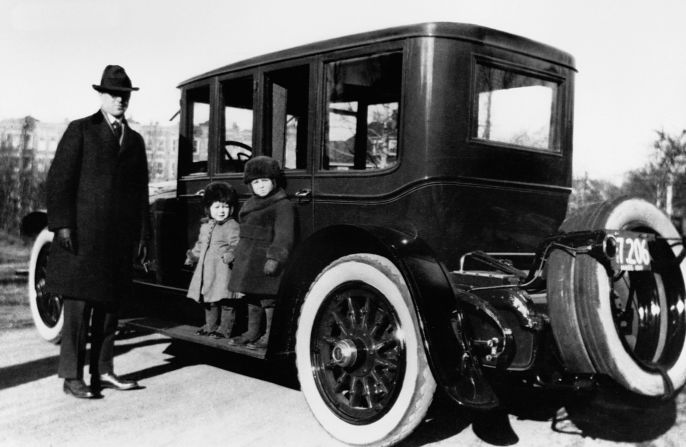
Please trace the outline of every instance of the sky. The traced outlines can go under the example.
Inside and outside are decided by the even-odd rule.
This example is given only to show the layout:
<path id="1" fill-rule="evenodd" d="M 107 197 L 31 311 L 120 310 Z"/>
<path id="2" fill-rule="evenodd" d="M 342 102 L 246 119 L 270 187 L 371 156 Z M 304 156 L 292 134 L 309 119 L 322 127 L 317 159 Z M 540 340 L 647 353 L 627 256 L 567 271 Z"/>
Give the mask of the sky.
<path id="1" fill-rule="evenodd" d="M 46 123 L 70 120 L 91 114 L 99 107 L 99 100 L 91 85 L 99 83 L 103 68 L 109 64 L 123 65 L 140 91 L 133 94 L 127 116 L 143 123 L 167 123 L 178 109 L 179 93 L 176 85 L 192 76 L 253 56 L 334 37 L 400 25 L 436 21 L 471 23 L 506 31 L 557 47 L 574 55 L 577 65 L 574 129 L 574 175 L 606 179 L 620 185 L 625 173 L 649 162 L 657 129 L 677 133 L 686 127 L 686 25 L 686 2 L 679 0 L 479 0 L 342 0 L 338 2 L 322 0 L 144 0 L 0 0 L 0 119 L 30 115 Z"/>

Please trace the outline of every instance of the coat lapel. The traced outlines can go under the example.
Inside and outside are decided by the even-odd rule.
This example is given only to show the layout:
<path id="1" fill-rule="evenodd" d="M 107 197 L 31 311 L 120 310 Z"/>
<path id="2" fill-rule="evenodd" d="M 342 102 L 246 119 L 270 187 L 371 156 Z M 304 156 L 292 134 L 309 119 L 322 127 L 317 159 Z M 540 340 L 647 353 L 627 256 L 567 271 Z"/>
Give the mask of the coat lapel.
<path id="1" fill-rule="evenodd" d="M 92 116 L 92 121 L 94 125 L 97 129 L 98 134 L 104 146 L 108 148 L 116 154 L 119 150 L 119 146 L 117 142 L 109 124 L 106 120 L 101 110 Z"/>
<path id="2" fill-rule="evenodd" d="M 130 148 L 132 141 L 131 136 L 132 130 L 129 126 L 125 118 L 124 117 L 123 123 L 124 125 L 122 142 L 118 152 L 120 156 Z"/>

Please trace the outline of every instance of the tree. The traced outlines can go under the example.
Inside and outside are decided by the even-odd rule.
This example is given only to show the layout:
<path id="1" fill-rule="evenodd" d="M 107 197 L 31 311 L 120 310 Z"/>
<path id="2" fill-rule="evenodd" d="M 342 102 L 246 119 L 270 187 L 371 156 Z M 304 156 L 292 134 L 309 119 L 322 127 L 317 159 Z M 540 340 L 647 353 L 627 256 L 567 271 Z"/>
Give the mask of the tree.
<path id="1" fill-rule="evenodd" d="M 589 204 L 604 201 L 611 200 L 622 195 L 622 190 L 610 182 L 604 180 L 594 179 L 590 179 L 587 174 L 583 177 L 573 179 L 572 188 L 572 193 L 569 200 L 568 209 L 568 213 L 571 214 L 583 207 Z"/>
<path id="2" fill-rule="evenodd" d="M 45 192 L 44 187 L 46 173 L 37 171 L 34 164 L 34 149 L 35 140 L 31 140 L 34 133 L 36 120 L 29 115 L 21 120 L 21 130 L 17 148 L 13 145 L 11 137 L 0 141 L 0 228 L 9 231 L 18 230 L 22 218 L 29 212 L 44 207 Z"/>
<path id="3" fill-rule="evenodd" d="M 650 166 L 654 175 L 656 190 L 656 198 L 655 202 L 658 208 L 662 209 L 670 216 L 674 215 L 673 203 L 674 201 L 674 188 L 676 177 L 683 172 L 686 165 L 686 130 L 682 130 L 680 134 L 676 135 L 670 135 L 663 130 L 656 131 L 658 136 L 657 140 L 652 144 L 655 151 L 655 161 Z"/>

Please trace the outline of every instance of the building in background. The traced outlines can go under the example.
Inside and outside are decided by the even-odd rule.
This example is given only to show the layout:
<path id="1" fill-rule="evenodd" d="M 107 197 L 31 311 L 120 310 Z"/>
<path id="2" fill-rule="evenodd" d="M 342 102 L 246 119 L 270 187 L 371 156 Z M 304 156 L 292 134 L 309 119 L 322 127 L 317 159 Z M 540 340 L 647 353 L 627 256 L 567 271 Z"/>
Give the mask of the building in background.
<path id="1" fill-rule="evenodd" d="M 0 156 L 5 162 L 12 165 L 12 171 L 16 173 L 20 171 L 32 171 L 37 175 L 44 174 L 48 170 L 53 158 L 57 145 L 69 122 L 51 123 L 45 122 L 29 117 L 0 120 Z M 167 181 L 176 179 L 176 167 L 178 143 L 178 124 L 162 126 L 158 123 L 142 124 L 130 119 L 128 124 L 143 136 L 146 146 L 150 178 L 151 182 Z"/>

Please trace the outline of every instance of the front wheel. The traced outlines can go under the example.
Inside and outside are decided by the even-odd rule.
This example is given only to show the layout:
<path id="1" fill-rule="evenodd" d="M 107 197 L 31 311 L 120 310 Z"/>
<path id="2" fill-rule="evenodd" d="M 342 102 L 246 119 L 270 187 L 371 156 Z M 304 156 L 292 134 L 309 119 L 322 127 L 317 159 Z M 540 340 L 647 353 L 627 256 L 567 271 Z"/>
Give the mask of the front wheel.
<path id="1" fill-rule="evenodd" d="M 296 337 L 296 361 L 301 388 L 312 412 L 322 426 L 334 437 L 349 444 L 372 446 L 384 446 L 394 444 L 408 435 L 422 420 L 432 400 L 437 385 L 429 368 L 409 290 L 400 272 L 388 259 L 372 254 L 355 254 L 338 259 L 324 269 L 311 286 L 302 305 Z"/>
<path id="2" fill-rule="evenodd" d="M 39 335 L 45 340 L 52 343 L 59 343 L 64 320 L 63 311 L 63 300 L 61 296 L 47 292 L 45 288 L 48 258 L 53 238 L 53 233 L 45 229 L 40 232 L 35 241 L 32 248 L 29 265 L 28 294 L 33 320 Z"/>

